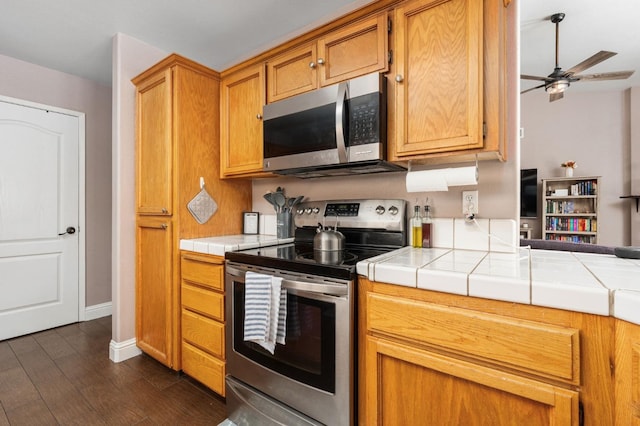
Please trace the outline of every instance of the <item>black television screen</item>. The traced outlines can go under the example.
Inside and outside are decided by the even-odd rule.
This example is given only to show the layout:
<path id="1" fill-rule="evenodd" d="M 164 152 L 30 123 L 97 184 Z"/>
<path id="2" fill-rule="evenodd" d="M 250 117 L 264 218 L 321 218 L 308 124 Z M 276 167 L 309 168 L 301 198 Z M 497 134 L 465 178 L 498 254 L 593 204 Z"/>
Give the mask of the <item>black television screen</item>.
<path id="1" fill-rule="evenodd" d="M 537 202 L 538 198 L 537 193 L 538 189 L 537 174 L 537 169 L 521 169 L 520 192 L 520 216 L 524 218 L 537 218 Z"/>

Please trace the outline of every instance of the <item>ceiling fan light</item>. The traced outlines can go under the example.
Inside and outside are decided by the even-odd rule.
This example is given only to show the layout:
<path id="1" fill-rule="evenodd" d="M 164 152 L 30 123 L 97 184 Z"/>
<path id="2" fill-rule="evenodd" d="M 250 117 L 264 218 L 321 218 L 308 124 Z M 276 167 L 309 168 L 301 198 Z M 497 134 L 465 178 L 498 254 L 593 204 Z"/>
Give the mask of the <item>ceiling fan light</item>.
<path id="1" fill-rule="evenodd" d="M 569 87 L 570 84 L 569 80 L 565 79 L 561 79 L 553 82 L 545 86 L 545 90 L 550 94 L 556 94 L 564 92 L 565 89 Z"/>

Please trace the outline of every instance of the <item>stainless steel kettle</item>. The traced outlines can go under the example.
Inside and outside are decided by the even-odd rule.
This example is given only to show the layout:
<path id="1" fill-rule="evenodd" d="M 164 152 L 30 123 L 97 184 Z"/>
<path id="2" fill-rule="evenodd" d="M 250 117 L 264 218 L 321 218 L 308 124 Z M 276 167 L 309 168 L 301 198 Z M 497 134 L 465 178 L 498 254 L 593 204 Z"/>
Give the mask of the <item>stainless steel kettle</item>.
<path id="1" fill-rule="evenodd" d="M 345 238 L 343 234 L 337 230 L 338 217 L 336 214 L 336 226 L 332 229 L 322 225 L 323 224 L 318 223 L 318 229 L 313 241 L 314 251 L 340 251 L 344 250 Z"/>

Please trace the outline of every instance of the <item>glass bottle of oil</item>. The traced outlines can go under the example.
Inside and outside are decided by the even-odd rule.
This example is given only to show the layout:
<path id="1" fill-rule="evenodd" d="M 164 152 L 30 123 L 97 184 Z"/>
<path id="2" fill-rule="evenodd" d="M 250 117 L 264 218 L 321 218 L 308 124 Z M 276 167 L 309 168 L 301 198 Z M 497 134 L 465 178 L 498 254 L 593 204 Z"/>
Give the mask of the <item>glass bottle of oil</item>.
<path id="1" fill-rule="evenodd" d="M 429 205 L 425 205 L 424 208 L 425 212 L 422 218 L 422 248 L 431 248 L 432 246 L 431 238 L 432 230 L 432 223 L 430 207 Z"/>
<path id="2" fill-rule="evenodd" d="M 411 237 L 411 243 L 413 247 L 422 247 L 422 220 L 420 212 L 420 206 L 415 204 L 414 209 L 414 216 L 410 219 Z"/>

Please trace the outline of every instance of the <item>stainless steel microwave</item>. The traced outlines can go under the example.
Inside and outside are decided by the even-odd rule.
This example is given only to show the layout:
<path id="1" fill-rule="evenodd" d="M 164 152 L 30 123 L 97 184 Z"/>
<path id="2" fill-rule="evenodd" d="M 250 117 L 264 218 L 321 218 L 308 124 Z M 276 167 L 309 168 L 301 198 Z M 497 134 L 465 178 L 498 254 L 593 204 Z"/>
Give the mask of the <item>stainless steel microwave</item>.
<path id="1" fill-rule="evenodd" d="M 343 175 L 405 170 L 400 166 L 386 162 L 386 80 L 382 74 L 373 73 L 266 105 L 263 112 L 264 156 L 264 170 L 279 174 L 310 177 Z"/>

